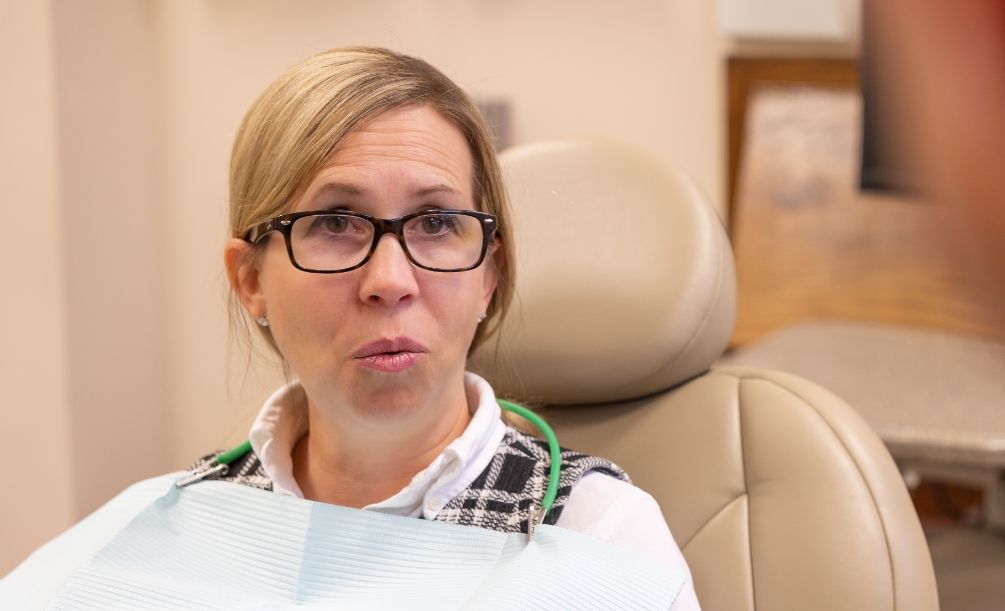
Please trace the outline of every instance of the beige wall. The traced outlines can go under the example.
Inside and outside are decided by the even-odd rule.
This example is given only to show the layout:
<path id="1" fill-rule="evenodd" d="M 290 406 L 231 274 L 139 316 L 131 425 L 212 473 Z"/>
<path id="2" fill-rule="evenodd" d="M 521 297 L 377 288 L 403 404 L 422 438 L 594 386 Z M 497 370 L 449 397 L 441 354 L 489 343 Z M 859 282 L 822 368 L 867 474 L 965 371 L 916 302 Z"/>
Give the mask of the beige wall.
<path id="1" fill-rule="evenodd" d="M 54 14 L 60 203 L 63 233 L 69 392 L 69 408 L 74 444 L 74 482 L 77 513 L 89 513 L 128 482 L 162 470 L 169 440 L 163 433 L 171 415 L 165 410 L 163 272 L 165 263 L 159 230 L 161 205 L 157 130 L 156 77 L 152 15 L 147 5 L 130 0 L 104 0 L 94 3 L 56 2 Z"/>
<path id="2" fill-rule="evenodd" d="M 0 322 L 3 326 L 3 348 L 0 352 L 0 382 L 3 392 L 0 462 L 3 466 L 3 500 L 0 515 L 0 575 L 41 542 L 68 526 L 75 517 L 72 452 L 68 395 L 68 353 L 64 312 L 66 308 L 58 183 L 55 77 L 52 13 L 47 2 L 4 5 L 0 28 L 3 52 L 0 56 L 0 82 L 5 84 L 0 121 L 0 175 L 4 189 L 0 202 L 4 227 L 0 250 L 4 265 L 0 266 Z"/>
<path id="3" fill-rule="evenodd" d="M 621 4 L 591 0 L 485 2 L 438 0 L 390 2 L 105 0 L 89 3 L 55 0 L 6 3 L 1 28 L 0 77 L 18 88 L 4 90 L 2 124 L 5 220 L 31 224 L 5 232 L 2 313 L 6 343 L 0 375 L 9 401 L 2 409 L 8 442 L 0 446 L 5 466 L 4 492 L 19 500 L 0 509 L 0 575 L 32 548 L 137 478 L 185 466 L 197 455 L 244 437 L 248 418 L 278 378 L 274 371 L 257 363 L 248 368 L 242 350 L 229 347 L 221 253 L 225 235 L 226 175 L 231 138 L 244 111 L 261 89 L 290 64 L 323 49 L 348 44 L 384 45 L 425 57 L 481 97 L 502 98 L 511 102 L 515 143 L 579 134 L 600 134 L 637 142 L 689 171 L 717 203 L 722 203 L 724 165 L 722 44 L 715 30 L 714 3 L 707 0 L 671 0 Z"/>

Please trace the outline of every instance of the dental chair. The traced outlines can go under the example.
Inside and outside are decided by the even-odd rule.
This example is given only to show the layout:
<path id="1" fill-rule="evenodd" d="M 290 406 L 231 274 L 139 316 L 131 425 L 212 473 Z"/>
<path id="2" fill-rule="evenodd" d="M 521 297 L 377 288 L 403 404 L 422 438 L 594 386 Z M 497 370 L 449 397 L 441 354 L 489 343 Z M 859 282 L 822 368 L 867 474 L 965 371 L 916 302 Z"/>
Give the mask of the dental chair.
<path id="1" fill-rule="evenodd" d="M 471 363 L 499 392 L 541 407 L 564 446 L 613 459 L 659 502 L 671 530 L 689 564 L 700 603 L 705 611 L 887 611 L 925 611 L 939 608 L 933 570 L 919 521 L 897 468 L 883 444 L 854 411 L 831 393 L 804 379 L 774 371 L 735 367 L 713 367 L 730 339 L 735 313 L 735 280 L 731 248 L 715 211 L 685 175 L 628 145 L 602 141 L 565 141 L 524 146 L 503 153 L 503 166 L 514 211 L 517 277 L 516 298 L 502 333 L 475 352 Z"/>

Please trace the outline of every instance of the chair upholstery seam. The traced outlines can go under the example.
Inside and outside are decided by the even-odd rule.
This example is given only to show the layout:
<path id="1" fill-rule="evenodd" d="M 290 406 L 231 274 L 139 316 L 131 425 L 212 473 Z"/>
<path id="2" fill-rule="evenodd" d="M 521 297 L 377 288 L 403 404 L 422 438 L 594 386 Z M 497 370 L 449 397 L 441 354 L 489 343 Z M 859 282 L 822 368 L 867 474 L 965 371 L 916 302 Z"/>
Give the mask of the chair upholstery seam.
<path id="1" fill-rule="evenodd" d="M 738 501 L 748 496 L 746 492 L 744 492 L 732 498 L 715 511 L 712 514 L 700 527 L 695 530 L 695 534 L 689 538 L 687 542 L 680 546 L 682 550 L 691 544 L 704 529 L 714 520 Z"/>
<path id="2" fill-rule="evenodd" d="M 736 387 L 738 433 L 739 439 L 741 463 L 743 476 L 743 487 L 746 496 L 750 497 L 750 491 L 748 481 L 746 451 L 745 453 L 746 446 L 744 438 L 743 423 L 742 386 L 746 378 L 737 378 L 737 389 Z M 756 580 L 755 575 L 755 564 L 753 556 L 752 526 L 750 518 L 751 510 L 751 505 L 749 501 L 746 513 L 747 523 L 748 547 L 748 555 L 750 564 L 751 584 L 751 589 L 753 608 L 757 608 Z"/>
<path id="3" fill-rule="evenodd" d="M 744 375 L 740 380 L 758 380 L 767 382 L 794 396 L 805 404 L 814 407 L 813 411 L 816 415 L 825 425 L 839 443 L 855 466 L 861 480 L 867 489 L 875 511 L 884 534 L 884 541 L 888 556 L 890 569 L 892 604 L 891 610 L 897 610 L 897 578 L 893 552 L 890 540 L 889 531 L 883 514 L 876 499 L 874 491 L 864 474 L 858 460 L 848 449 L 843 440 L 836 432 L 833 426 L 820 413 L 815 407 L 813 403 L 794 390 L 785 386 L 774 380 L 764 377 L 756 375 Z M 746 465 L 744 461 L 745 489 L 746 487 Z"/>

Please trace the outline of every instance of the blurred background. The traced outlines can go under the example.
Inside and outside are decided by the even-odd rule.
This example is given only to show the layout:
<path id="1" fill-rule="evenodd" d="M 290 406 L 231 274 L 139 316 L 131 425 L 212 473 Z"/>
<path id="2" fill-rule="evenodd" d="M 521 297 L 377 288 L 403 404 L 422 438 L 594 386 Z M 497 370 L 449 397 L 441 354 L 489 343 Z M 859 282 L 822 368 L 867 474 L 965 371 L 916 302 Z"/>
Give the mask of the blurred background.
<path id="1" fill-rule="evenodd" d="M 1005 282 L 1002 234 L 1002 125 L 1005 23 L 1000 2 L 975 0 L 970 8 L 944 14 L 891 0 L 881 15 L 855 0 L 651 0 L 629 3 L 577 0 L 487 2 L 483 0 L 342 1 L 214 0 L 4 0 L 0 32 L 3 253 L 0 318 L 5 326 L 0 378 L 9 399 L 1 410 L 4 505 L 0 521 L 0 575 L 14 567 L 26 554 L 138 479 L 188 466 L 197 457 L 242 439 L 263 398 L 283 381 L 274 363 L 232 341 L 221 252 L 226 236 L 227 176 L 231 141 L 245 110 L 266 85 L 290 66 L 319 51 L 345 45 L 381 45 L 424 58 L 469 90 L 488 112 L 501 148 L 551 138 L 591 134 L 634 142 L 685 168 L 714 202 L 733 239 L 739 274 L 739 316 L 732 349 L 724 360 L 793 370 L 833 390 L 861 410 L 900 462 L 930 533 L 944 524 L 1003 525 L 1005 494 L 1005 339 L 996 292 Z M 987 556 L 1005 572 L 1005 551 L 993 540 Z"/>

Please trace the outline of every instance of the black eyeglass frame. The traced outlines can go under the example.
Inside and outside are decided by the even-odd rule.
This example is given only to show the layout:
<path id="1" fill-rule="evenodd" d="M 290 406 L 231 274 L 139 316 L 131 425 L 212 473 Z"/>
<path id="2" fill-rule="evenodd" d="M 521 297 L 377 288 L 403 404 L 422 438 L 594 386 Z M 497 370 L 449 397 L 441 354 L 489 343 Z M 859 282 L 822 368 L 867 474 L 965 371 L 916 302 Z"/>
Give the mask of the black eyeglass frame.
<path id="1" fill-rule="evenodd" d="M 419 211 L 397 218 L 385 219 L 358 212 L 333 210 L 309 211 L 279 215 L 252 227 L 245 235 L 244 240 L 256 245 L 268 232 L 277 231 L 283 235 L 288 255 L 292 265 L 302 271 L 312 273 L 341 273 L 358 269 L 367 263 L 375 251 L 381 237 L 389 233 L 395 236 L 411 264 L 425 270 L 448 273 L 468 271 L 479 267 L 483 262 L 492 238 L 497 230 L 497 219 L 494 215 L 472 210 L 428 209 Z M 370 248 L 364 258 L 357 264 L 347 268 L 336 270 L 320 270 L 303 267 L 297 262 L 293 252 L 292 239 L 292 227 L 294 222 L 301 218 L 312 216 L 332 216 L 334 215 L 354 217 L 368 220 L 374 226 L 374 234 Z M 425 266 L 415 260 L 408 247 L 403 232 L 404 224 L 413 219 L 424 216 L 435 216 L 444 214 L 452 214 L 468 216 L 478 219 L 483 232 L 482 245 L 478 259 L 473 265 L 459 269 L 447 269 Z"/>

